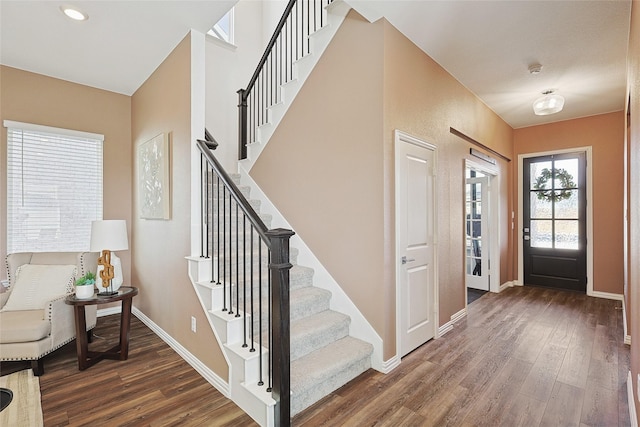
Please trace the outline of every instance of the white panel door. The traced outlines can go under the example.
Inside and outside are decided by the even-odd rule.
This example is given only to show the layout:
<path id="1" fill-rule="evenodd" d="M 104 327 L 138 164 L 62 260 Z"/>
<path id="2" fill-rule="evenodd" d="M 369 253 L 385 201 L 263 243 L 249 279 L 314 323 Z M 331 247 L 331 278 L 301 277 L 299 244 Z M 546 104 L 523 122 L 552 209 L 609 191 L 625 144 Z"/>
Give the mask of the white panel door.
<path id="1" fill-rule="evenodd" d="M 434 337 L 437 322 L 434 318 L 435 286 L 434 240 L 434 152 L 430 149 L 398 140 L 396 153 L 397 205 L 398 258 L 400 302 L 399 308 L 401 357 L 405 355 L 427 341 Z"/>

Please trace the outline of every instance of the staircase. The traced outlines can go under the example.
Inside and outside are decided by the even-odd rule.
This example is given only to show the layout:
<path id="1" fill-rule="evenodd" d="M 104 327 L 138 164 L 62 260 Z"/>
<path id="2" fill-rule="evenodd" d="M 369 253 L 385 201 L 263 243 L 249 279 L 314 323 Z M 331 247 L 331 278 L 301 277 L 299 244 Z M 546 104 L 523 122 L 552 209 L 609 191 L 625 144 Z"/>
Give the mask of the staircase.
<path id="1" fill-rule="evenodd" d="M 350 317 L 330 309 L 331 292 L 313 285 L 314 270 L 297 264 L 297 250 L 291 247 L 290 296 L 291 417 L 370 368 L 371 364 L 372 345 L 349 335 Z M 243 289 L 232 283 L 225 288 L 225 283 L 217 284 L 218 263 L 216 258 L 191 257 L 189 273 L 200 300 L 208 315 L 209 321 L 229 363 L 229 397 L 262 426 L 274 426 L 274 401 L 269 391 L 270 381 L 267 374 L 271 360 L 269 352 L 270 345 L 266 332 L 268 321 L 269 292 L 263 279 L 261 288 L 256 284 L 250 289 Z M 266 259 L 266 252 L 254 241 L 251 245 L 253 274 L 257 284 L 259 275 L 266 275 L 266 271 L 259 269 L 260 260 Z M 237 236 L 248 235 L 241 224 L 235 229 L 236 212 L 232 212 L 229 230 L 233 236 L 229 250 L 233 253 L 243 245 L 234 243 Z M 240 176 L 232 174 L 231 178 L 245 197 L 249 196 L 250 188 L 240 186 Z M 260 201 L 248 200 L 252 207 L 259 213 Z M 271 220 L 269 215 L 259 214 L 268 228 Z M 251 310 L 249 293 L 258 296 Z M 218 193 L 216 185 L 211 185 L 211 195 L 215 198 Z M 211 212 L 210 217 L 215 226 L 217 219 L 216 212 Z M 257 305 L 263 306 L 262 316 L 258 315 Z M 210 250 L 215 251 L 214 242 L 209 242 Z M 231 272 L 231 282 L 236 272 Z"/>
<path id="2" fill-rule="evenodd" d="M 197 141 L 201 152 L 202 206 L 202 255 L 189 258 L 189 275 L 212 328 L 229 366 L 228 396 L 262 426 L 288 426 L 292 417 L 370 368 L 373 360 L 381 359 L 381 340 L 335 283 L 314 283 L 314 269 L 297 264 L 298 249 L 289 247 L 289 238 L 295 233 L 285 229 L 270 230 L 273 216 L 260 212 L 261 200 L 249 200 L 252 186 L 275 214 L 272 205 L 247 174 L 351 8 L 342 0 L 290 0 L 260 63 L 246 88 L 239 91 L 239 175 L 229 175 L 222 169 L 211 151 L 217 144 L 206 131 L 207 141 Z M 339 298 L 334 305 L 355 315 L 356 335 L 375 344 L 353 337 L 351 316 L 330 308 L 337 292 Z M 329 275 L 321 268 L 322 278 Z M 278 223 L 287 222 L 278 216 Z M 303 244 L 305 255 L 309 249 Z"/>

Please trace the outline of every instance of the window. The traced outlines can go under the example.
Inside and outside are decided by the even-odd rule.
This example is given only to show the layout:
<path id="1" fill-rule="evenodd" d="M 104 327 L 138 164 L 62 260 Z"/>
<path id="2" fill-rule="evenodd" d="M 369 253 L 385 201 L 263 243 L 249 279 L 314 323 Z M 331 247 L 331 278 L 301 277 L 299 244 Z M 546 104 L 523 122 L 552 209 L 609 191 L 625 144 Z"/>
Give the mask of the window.
<path id="1" fill-rule="evenodd" d="M 103 135 L 95 134 L 8 121 L 3 123 L 7 130 L 7 253 L 30 251 L 36 252 L 53 251 L 79 251 L 88 250 L 90 241 L 91 221 L 102 219 Z"/>
<path id="2" fill-rule="evenodd" d="M 231 44 L 235 43 L 234 42 L 233 30 L 234 24 L 234 9 L 232 8 L 206 33 Z"/>

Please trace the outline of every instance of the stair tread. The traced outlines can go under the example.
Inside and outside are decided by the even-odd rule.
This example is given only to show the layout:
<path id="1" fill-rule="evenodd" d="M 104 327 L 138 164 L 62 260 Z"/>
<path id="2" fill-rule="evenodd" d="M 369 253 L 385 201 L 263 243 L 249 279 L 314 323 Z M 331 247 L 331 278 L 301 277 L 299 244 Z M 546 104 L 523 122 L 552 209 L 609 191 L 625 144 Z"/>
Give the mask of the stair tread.
<path id="1" fill-rule="evenodd" d="M 318 383 L 339 373 L 346 367 L 364 358 L 369 357 L 372 353 L 373 349 L 372 345 L 356 338 L 347 336 L 307 355 L 291 363 L 291 390 L 295 393 L 314 386 Z"/>
<path id="2" fill-rule="evenodd" d="M 349 316 L 332 310 L 325 310 L 325 311 L 309 316 L 291 322 L 291 329 L 290 333 L 292 341 L 299 337 L 312 334 L 315 332 L 326 329 L 333 324 L 345 322 L 350 320 Z"/>

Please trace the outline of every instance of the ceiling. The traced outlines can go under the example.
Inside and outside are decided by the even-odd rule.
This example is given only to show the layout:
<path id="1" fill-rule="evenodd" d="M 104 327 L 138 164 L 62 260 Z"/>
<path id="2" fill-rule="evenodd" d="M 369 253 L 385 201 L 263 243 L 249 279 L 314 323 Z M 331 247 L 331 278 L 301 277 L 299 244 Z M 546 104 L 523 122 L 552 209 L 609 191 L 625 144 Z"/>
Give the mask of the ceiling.
<path id="1" fill-rule="evenodd" d="M 0 62 L 5 65 L 127 95 L 133 94 L 161 63 L 192 28 L 205 34 L 238 0 L 192 1 L 146 1 L 129 0 L 125 1 L 55 0 L 40 1 L 22 0 L 16 1 L 0 0 Z M 70 20 L 60 10 L 60 5 L 75 5 L 90 16 L 88 20 L 80 22 Z"/>
<path id="2" fill-rule="evenodd" d="M 585 1 L 547 1 L 533 0 L 492 1 L 346 0 L 369 19 L 386 18 L 514 128 L 622 110 L 626 95 L 626 63 L 631 0 Z M 86 22 L 72 22 L 60 12 L 59 7 L 64 1 L 14 1 L 0 0 L 0 60 L 2 64 L 116 92 L 130 95 L 141 85 L 191 28 L 205 33 L 236 1 L 232 0 L 186 1 L 73 1 L 91 17 Z M 532 103 L 546 89 L 554 89 L 566 99 L 564 111 L 550 116 L 534 116 Z M 542 71 L 536 75 L 528 73 L 528 67 L 535 62 L 543 65 Z"/>

